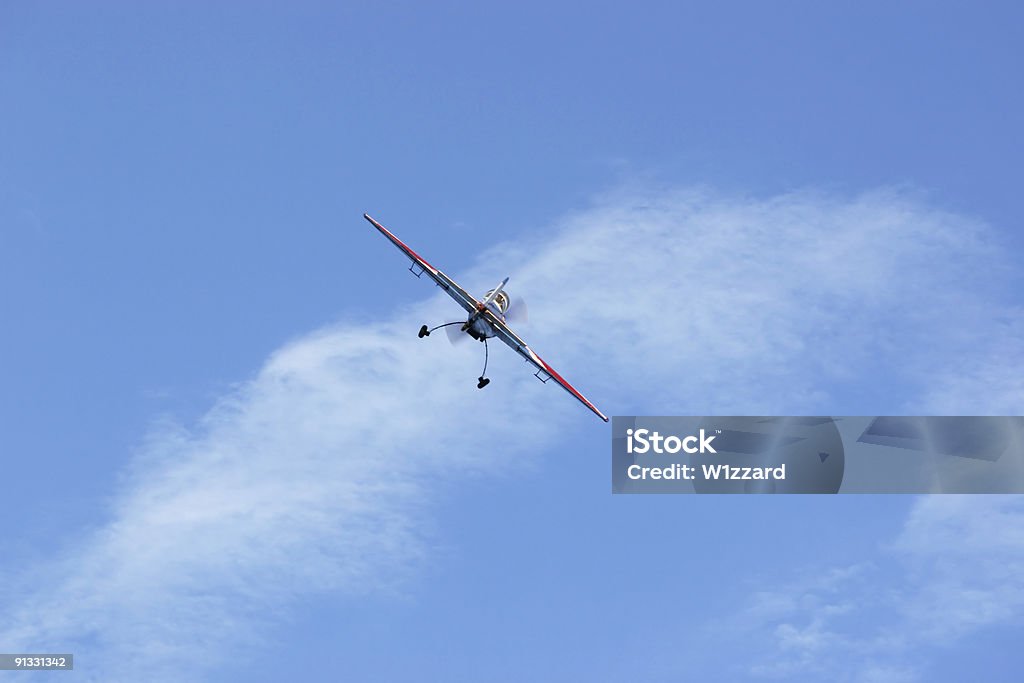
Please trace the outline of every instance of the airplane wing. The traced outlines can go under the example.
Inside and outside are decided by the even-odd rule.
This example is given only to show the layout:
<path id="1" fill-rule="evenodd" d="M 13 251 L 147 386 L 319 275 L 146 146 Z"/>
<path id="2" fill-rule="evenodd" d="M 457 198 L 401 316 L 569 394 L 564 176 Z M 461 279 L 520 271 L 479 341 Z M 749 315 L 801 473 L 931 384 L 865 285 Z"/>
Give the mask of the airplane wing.
<path id="1" fill-rule="evenodd" d="M 475 313 L 478 309 L 478 301 L 442 272 L 433 267 L 386 228 L 370 216 L 364 213 L 364 218 L 376 228 L 407 256 L 413 263 L 409 270 L 418 277 L 425 273 L 453 299 L 469 313 Z"/>
<path id="2" fill-rule="evenodd" d="M 604 421 L 608 423 L 609 419 L 604 414 L 540 357 L 515 333 L 508 326 L 505 322 L 488 311 L 488 321 L 494 329 L 498 338 L 524 358 L 537 369 L 536 376 L 544 383 L 553 378 L 560 386 L 577 399 Z"/>

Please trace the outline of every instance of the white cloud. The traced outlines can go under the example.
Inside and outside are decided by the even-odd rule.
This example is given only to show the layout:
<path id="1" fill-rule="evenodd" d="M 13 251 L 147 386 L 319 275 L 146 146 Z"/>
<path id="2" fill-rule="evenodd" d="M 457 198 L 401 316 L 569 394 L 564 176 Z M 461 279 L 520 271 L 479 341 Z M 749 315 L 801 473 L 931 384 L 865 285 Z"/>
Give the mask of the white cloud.
<path id="1" fill-rule="evenodd" d="M 961 361 L 937 372 L 934 383 L 923 399 L 924 413 L 931 414 L 1021 415 L 1024 411 L 1024 374 L 1020 370 L 1024 365 L 1024 310 L 1010 309 L 978 331 L 974 353 L 965 354 Z"/>
<path id="2" fill-rule="evenodd" d="M 1009 261 L 982 224 L 932 209 L 896 192 L 878 191 L 848 201 L 812 193 L 797 193 L 764 200 L 722 197 L 706 191 L 692 190 L 648 196 L 611 196 L 592 210 L 566 218 L 556 233 L 524 247 L 512 284 L 529 287 L 528 299 L 558 295 L 559 306 L 543 308 L 536 325 L 576 356 L 594 359 L 607 368 L 608 387 L 643 386 L 643 395 L 627 394 L 621 399 L 670 413 L 811 411 L 856 414 L 906 410 L 921 410 L 925 392 L 932 402 L 949 375 L 981 383 L 983 370 L 998 372 L 999 358 L 986 352 L 994 340 L 1024 350 L 1022 329 L 1007 330 L 1007 321 L 1023 318 L 1003 305 Z M 684 378 L 693 391 L 681 391 L 662 378 Z M 964 373 L 963 360 L 978 358 L 978 373 Z M 856 404 L 849 399 L 853 390 L 866 399 Z M 651 388 L 667 384 L 668 391 L 652 392 Z"/>
<path id="3" fill-rule="evenodd" d="M 1024 622 L 1024 581 L 1019 568 L 1024 565 L 1024 496 L 962 496 L 942 495 L 917 498 L 897 537 L 885 546 L 876 563 L 824 572 L 832 581 L 811 574 L 781 586 L 770 598 L 759 592 L 748 597 L 749 604 L 728 622 L 743 642 L 763 642 L 762 647 L 748 653 L 749 673 L 766 677 L 850 681 L 910 681 L 930 679 L 928 665 L 937 650 L 954 648 L 960 640 L 982 629 Z M 832 609 L 837 600 L 843 608 Z"/>
<path id="4" fill-rule="evenodd" d="M 187 650 L 199 670 L 216 666 L 216 655 L 259 635 L 264 617 L 309 593 L 387 590 L 430 559 L 429 504 L 446 484 L 470 473 L 512 466 L 539 447 L 557 444 L 560 430 L 602 428 L 595 418 L 557 389 L 537 383 L 508 349 L 493 348 L 490 388 L 475 390 L 479 347 L 453 350 L 439 338 L 415 339 L 420 322 L 454 318 L 453 305 L 439 295 L 370 325 L 340 324 L 302 337 L 274 354 L 254 378 L 221 400 L 198 425 L 156 429 L 117 494 L 106 524 L 85 534 L 80 547 L 24 578 L 23 600 L 7 607 L 0 640 L 13 649 L 88 650 L 95 680 L 132 680 L 145 662 L 148 681 L 174 677 L 175 655 Z M 993 278 L 999 259 L 984 226 L 888 191 L 847 199 L 801 193 L 763 200 L 690 192 L 613 195 L 556 223 L 548 234 L 490 251 L 463 280 L 475 290 L 511 273 L 510 290 L 531 300 L 530 343 L 608 413 L 875 413 L 932 400 L 936 369 L 972 356 L 975 345 L 998 330 L 990 320 L 1006 313 Z M 801 653 L 828 635 L 827 622 L 788 622 L 777 634 Z M 464 434 L 472 425 L 484 425 L 500 454 Z M 403 277 L 401 255 L 391 251 L 392 276 Z M 998 357 L 978 359 L 978 373 L 985 374 Z M 416 247 L 416 236 L 392 227 Z M 444 254 L 426 255 L 443 265 Z"/>
<path id="5" fill-rule="evenodd" d="M 894 544 L 895 551 L 906 560 L 910 579 L 918 585 L 904 604 L 905 617 L 923 637 L 938 642 L 957 638 L 978 628 L 1024 617 L 1024 513 L 1024 496 L 993 496 L 975 497 L 941 496 L 920 499 L 914 507 L 901 534 Z"/>

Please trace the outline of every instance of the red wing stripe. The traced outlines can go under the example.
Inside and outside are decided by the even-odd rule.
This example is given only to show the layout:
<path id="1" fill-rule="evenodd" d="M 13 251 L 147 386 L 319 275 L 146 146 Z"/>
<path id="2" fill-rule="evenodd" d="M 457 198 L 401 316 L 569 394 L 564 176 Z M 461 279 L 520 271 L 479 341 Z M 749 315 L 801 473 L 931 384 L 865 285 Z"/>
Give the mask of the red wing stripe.
<path id="1" fill-rule="evenodd" d="M 419 263 L 429 268 L 434 274 L 438 270 L 431 265 L 381 224 L 364 212 L 364 218 L 372 224 L 395 244 L 408 254 L 408 255 Z"/>
<path id="2" fill-rule="evenodd" d="M 534 353 L 533 354 L 548 373 L 553 377 L 565 388 L 589 408 L 606 422 L 608 422 L 608 418 L 602 413 L 567 381 L 548 364 L 542 359 Z"/>

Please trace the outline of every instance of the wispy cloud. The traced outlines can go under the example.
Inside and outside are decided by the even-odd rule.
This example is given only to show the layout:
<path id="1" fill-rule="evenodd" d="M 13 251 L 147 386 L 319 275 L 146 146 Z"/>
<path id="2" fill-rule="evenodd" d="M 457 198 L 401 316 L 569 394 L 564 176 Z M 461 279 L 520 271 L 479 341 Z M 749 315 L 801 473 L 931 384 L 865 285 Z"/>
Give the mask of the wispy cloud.
<path id="1" fill-rule="evenodd" d="M 928 665 L 938 650 L 954 648 L 960 640 L 984 628 L 1021 623 L 1024 618 L 1024 581 L 1019 570 L 1024 564 L 1024 496 L 932 496 L 917 499 L 896 538 L 881 549 L 875 561 L 816 575 L 805 567 L 806 576 L 777 584 L 777 591 L 748 595 L 747 604 L 727 621 L 729 628 L 722 631 L 747 644 L 759 644 L 740 651 L 748 673 L 768 678 L 830 680 L 855 682 L 936 680 Z"/>
<path id="2" fill-rule="evenodd" d="M 492 385 L 480 393 L 473 387 L 479 348 L 453 350 L 435 338 L 419 342 L 414 333 L 422 321 L 454 318 L 450 303 L 439 295 L 370 324 L 343 323 L 307 335 L 277 351 L 254 377 L 220 400 L 198 424 L 156 428 L 115 495 L 106 523 L 84 533 L 81 545 L 23 579 L 22 600 L 6 605 L 0 641 L 16 649 L 89 651 L 87 674 L 102 680 L 128 680 L 145 665 L 148 679 L 173 678 L 176 655 L 187 651 L 200 670 L 216 668 L 219 653 L 257 636 L 269 616 L 309 593 L 388 590 L 430 559 L 429 505 L 449 480 L 522 461 L 506 457 L 560 444 L 563 430 L 602 428 L 593 417 L 556 389 L 536 383 L 514 355 L 495 348 Z M 1007 266 L 984 226 L 891 191 L 844 199 L 807 192 L 765 199 L 724 197 L 706 190 L 674 192 L 619 192 L 553 224 L 547 233 L 490 250 L 468 274 L 450 273 L 475 290 L 491 285 L 496 275 L 512 274 L 512 290 L 531 300 L 530 343 L 609 413 L 795 412 L 871 414 L 925 404 L 937 389 L 941 367 L 975 357 L 979 341 L 1003 334 L 1007 310 L 998 273 Z M 790 653 L 809 653 L 832 637 L 831 620 L 791 623 L 775 635 Z M 483 423 L 502 453 L 466 446 L 465 429 Z M 999 357 L 988 354 L 977 359 L 978 383 Z M 1003 343 L 1019 349 L 1019 320 Z M 396 251 L 384 259 L 402 277 L 401 257 Z M 875 680 L 900 670 L 879 668 Z M 845 607 L 828 602 L 836 619 Z M 392 226 L 415 246 L 417 237 Z M 427 255 L 443 265 L 443 253 Z M 911 549 L 914 534 L 900 541 Z"/>
<path id="3" fill-rule="evenodd" d="M 1018 308 L 1005 310 L 972 333 L 977 338 L 970 353 L 964 354 L 960 361 L 934 374 L 934 382 L 923 398 L 923 414 L 938 414 L 1021 415 L 1024 411 L 1024 340 L 1024 311 Z"/>
<path id="4" fill-rule="evenodd" d="M 922 498 L 917 502 L 893 548 L 908 565 L 908 579 L 916 586 L 903 605 L 905 617 L 922 639 L 932 642 L 946 642 L 988 625 L 1024 617 L 1024 508 L 1024 496 L 944 497 Z"/>
<path id="5" fill-rule="evenodd" d="M 895 191 L 877 191 L 848 200 L 806 191 L 764 200 L 725 197 L 696 189 L 675 193 L 612 195 L 593 209 L 562 220 L 559 232 L 528 245 L 516 281 L 543 297 L 557 291 L 560 306 L 545 308 L 537 326 L 581 357 L 599 359 L 611 387 L 644 387 L 641 395 L 626 392 L 624 400 L 671 412 L 750 411 L 807 411 L 855 414 L 922 409 L 924 395 L 933 403 L 949 393 L 950 376 L 980 383 L 1000 367 L 994 344 L 1004 353 L 1024 350 L 1021 312 L 1006 308 L 1008 278 L 1012 263 L 984 224 L 937 210 Z M 992 403 L 990 393 L 960 394 L 961 410 L 972 411 L 963 396 Z M 662 378 L 685 377 L 692 391 L 683 391 Z M 1012 401 L 1001 393 L 999 406 Z"/>

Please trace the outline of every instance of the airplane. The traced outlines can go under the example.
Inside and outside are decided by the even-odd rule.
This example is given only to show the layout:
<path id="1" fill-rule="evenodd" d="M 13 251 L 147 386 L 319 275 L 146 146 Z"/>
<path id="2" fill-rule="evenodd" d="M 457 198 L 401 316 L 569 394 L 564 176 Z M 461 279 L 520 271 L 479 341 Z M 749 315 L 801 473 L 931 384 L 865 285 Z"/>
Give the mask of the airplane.
<path id="1" fill-rule="evenodd" d="M 496 337 L 514 350 L 536 369 L 535 376 L 544 383 L 552 379 L 605 422 L 610 419 L 533 351 L 506 323 L 506 316 L 511 302 L 504 288 L 508 281 L 508 276 L 494 288 L 485 293 L 483 299 L 478 300 L 442 272 L 432 266 L 375 219 L 364 213 L 363 217 L 388 239 L 412 261 L 409 270 L 418 277 L 425 273 L 468 313 L 468 318 L 464 321 L 449 323 L 432 328 L 423 324 L 418 333 L 419 338 L 427 337 L 435 330 L 452 325 L 461 325 L 460 331 L 485 344 L 485 360 L 483 373 L 478 379 L 477 389 L 483 389 L 491 380 L 485 376 L 488 357 L 487 339 Z"/>

